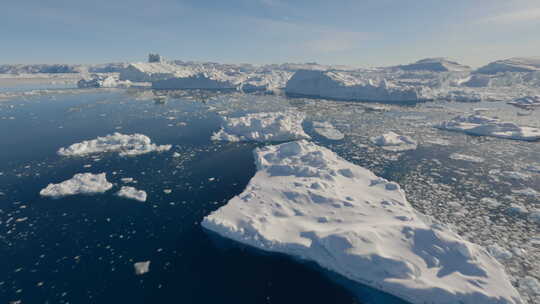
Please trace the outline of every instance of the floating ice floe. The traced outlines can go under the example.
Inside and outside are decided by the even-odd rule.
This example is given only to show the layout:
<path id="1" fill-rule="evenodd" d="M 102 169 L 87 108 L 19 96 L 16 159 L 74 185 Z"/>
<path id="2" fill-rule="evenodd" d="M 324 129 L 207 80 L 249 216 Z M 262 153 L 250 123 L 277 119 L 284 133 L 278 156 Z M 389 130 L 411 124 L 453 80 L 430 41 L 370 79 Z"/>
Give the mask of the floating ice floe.
<path id="1" fill-rule="evenodd" d="M 94 194 L 103 193 L 111 189 L 113 185 L 107 181 L 105 173 L 96 174 L 88 173 L 80 173 L 75 175 L 70 179 L 57 184 L 50 184 L 39 192 L 41 196 L 57 198 L 73 195 L 84 194 L 89 195 Z"/>
<path id="2" fill-rule="evenodd" d="M 413 150 L 417 148 L 417 142 L 408 136 L 400 135 L 391 131 L 382 135 L 370 138 L 370 141 L 374 144 L 381 147 L 386 150 L 393 151 L 400 151 Z"/>
<path id="3" fill-rule="evenodd" d="M 136 188 L 128 186 L 122 186 L 120 190 L 116 193 L 117 196 L 129 199 L 136 200 L 141 202 L 145 202 L 147 198 L 147 194 L 145 191 L 136 189 Z"/>
<path id="4" fill-rule="evenodd" d="M 134 268 L 136 276 L 137 275 L 142 275 L 148 273 L 150 270 L 150 265 L 151 261 L 141 261 L 143 262 L 138 262 L 134 263 Z"/>
<path id="5" fill-rule="evenodd" d="M 132 85 L 131 81 L 127 80 L 119 80 L 118 76 L 114 75 L 107 75 L 93 74 L 88 78 L 84 78 L 78 81 L 77 84 L 78 88 L 112 88 L 121 87 L 126 88 Z"/>
<path id="6" fill-rule="evenodd" d="M 347 162 L 331 151 L 307 141 L 297 141 L 274 146 L 269 146 L 255 150 L 254 155 L 258 171 L 251 180 L 243 193 L 231 199 L 228 204 L 204 218 L 202 226 L 223 236 L 263 250 L 287 254 L 316 262 L 321 266 L 360 283 L 368 285 L 402 298 L 412 303 L 521 303 L 520 297 L 510 282 L 502 265 L 482 248 L 465 240 L 440 224 L 431 223 L 429 218 L 416 212 L 408 202 L 403 191 L 399 185 L 376 176 L 371 171 Z"/>
<path id="7" fill-rule="evenodd" d="M 540 95 L 536 95 L 538 96 L 529 96 L 518 98 L 507 103 L 517 107 L 527 109 L 533 109 L 537 107 L 540 107 Z"/>
<path id="8" fill-rule="evenodd" d="M 498 260 L 502 261 L 510 259 L 513 257 L 513 254 L 509 251 L 497 244 L 492 244 L 487 247 L 487 251 L 494 257 Z"/>
<path id="9" fill-rule="evenodd" d="M 344 134 L 335 128 L 331 123 L 327 122 L 313 122 L 313 129 L 315 132 L 321 136 L 331 140 L 340 140 L 344 138 Z"/>
<path id="10" fill-rule="evenodd" d="M 444 122 L 434 126 L 440 129 L 463 132 L 463 133 L 475 135 L 497 137 L 511 139 L 532 141 L 540 139 L 540 128 L 528 127 L 520 126 L 511 122 L 503 122 L 497 119 L 478 115 L 462 115 L 454 118 L 453 120 Z"/>
<path id="11" fill-rule="evenodd" d="M 484 160 L 483 158 L 474 156 L 457 153 L 452 153 L 449 157 L 450 159 L 467 161 L 472 162 L 479 163 L 484 162 Z"/>
<path id="12" fill-rule="evenodd" d="M 237 142 L 238 141 L 256 141 L 261 142 L 284 141 L 306 138 L 311 138 L 303 131 L 302 124 L 305 118 L 305 114 L 294 111 L 285 111 L 283 112 L 276 112 L 254 113 L 249 114 L 239 117 L 224 117 L 221 129 L 212 135 L 212 140 Z"/>
<path id="13" fill-rule="evenodd" d="M 170 150 L 172 146 L 170 145 L 157 145 L 151 142 L 150 138 L 141 134 L 137 134 L 127 135 L 119 133 L 113 133 L 115 134 L 99 137 L 93 140 L 89 140 L 74 144 L 66 148 L 60 148 L 57 153 L 62 156 L 83 156 L 96 153 L 113 152 L 117 152 L 122 156 L 135 156 L 152 152 L 161 152 Z"/>

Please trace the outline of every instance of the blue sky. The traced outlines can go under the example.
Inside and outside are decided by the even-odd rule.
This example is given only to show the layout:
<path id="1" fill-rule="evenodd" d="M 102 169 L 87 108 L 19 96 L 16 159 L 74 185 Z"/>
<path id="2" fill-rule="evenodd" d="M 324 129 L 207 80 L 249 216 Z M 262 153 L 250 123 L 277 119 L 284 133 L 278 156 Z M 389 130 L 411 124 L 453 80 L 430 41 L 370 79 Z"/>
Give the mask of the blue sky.
<path id="1" fill-rule="evenodd" d="M 0 14 L 0 63 L 94 63 L 144 60 L 148 52 L 156 52 L 173 59 L 241 63 L 318 62 L 328 64 L 345 64 L 357 66 L 384 66 L 410 62 L 427 57 L 448 57 L 473 66 L 479 66 L 494 60 L 516 56 L 540 56 L 540 0 L 335 0 L 331 1 L 311 0 L 221 0 L 217 1 L 185 0 L 2 0 Z"/>

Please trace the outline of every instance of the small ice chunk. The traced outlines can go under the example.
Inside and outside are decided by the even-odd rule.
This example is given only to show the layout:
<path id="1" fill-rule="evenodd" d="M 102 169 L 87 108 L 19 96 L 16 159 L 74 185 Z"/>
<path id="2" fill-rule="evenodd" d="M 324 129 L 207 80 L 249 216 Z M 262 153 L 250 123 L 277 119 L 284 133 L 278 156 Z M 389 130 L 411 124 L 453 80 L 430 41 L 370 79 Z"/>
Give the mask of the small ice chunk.
<path id="1" fill-rule="evenodd" d="M 150 270 L 150 265 L 151 261 L 140 261 L 142 262 L 138 262 L 134 263 L 134 268 L 136 276 L 137 275 L 142 275 L 148 273 Z"/>
<path id="2" fill-rule="evenodd" d="M 417 142 L 408 136 L 400 135 L 394 132 L 388 132 L 384 134 L 376 137 L 371 137 L 370 141 L 376 145 L 381 146 L 383 149 L 391 151 L 400 151 L 413 150 L 417 148 Z"/>
<path id="3" fill-rule="evenodd" d="M 452 153 L 449 157 L 450 159 L 467 161 L 469 162 L 480 163 L 484 161 L 484 159 L 483 158 L 474 156 L 457 153 Z"/>
<path id="4" fill-rule="evenodd" d="M 344 134 L 335 128 L 331 123 L 327 122 L 313 122 L 313 128 L 315 132 L 321 136 L 326 138 L 330 140 L 340 140 L 344 138 Z"/>
<path id="5" fill-rule="evenodd" d="M 147 194 L 145 191 L 136 189 L 137 188 L 126 186 L 122 186 L 120 190 L 116 194 L 117 196 L 125 198 L 130 199 L 136 200 L 141 202 L 145 202 L 147 198 Z"/>
<path id="6" fill-rule="evenodd" d="M 70 179 L 57 184 L 50 184 L 39 192 L 41 196 L 58 198 L 71 195 L 84 194 L 88 195 L 93 194 L 104 193 L 113 187 L 113 185 L 107 181 L 105 173 L 96 174 L 88 173 L 80 173 L 75 175 Z"/>

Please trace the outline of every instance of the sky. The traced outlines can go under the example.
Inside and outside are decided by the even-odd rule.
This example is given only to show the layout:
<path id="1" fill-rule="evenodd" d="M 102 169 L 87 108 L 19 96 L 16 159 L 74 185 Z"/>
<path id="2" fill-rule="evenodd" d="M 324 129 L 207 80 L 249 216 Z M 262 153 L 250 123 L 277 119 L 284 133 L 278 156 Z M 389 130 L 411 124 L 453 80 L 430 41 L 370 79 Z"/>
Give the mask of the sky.
<path id="1" fill-rule="evenodd" d="M 323 64 L 341 64 L 361 67 L 384 66 L 409 63 L 427 57 L 447 57 L 475 67 L 497 60 L 512 57 L 540 56 L 540 0 L 273 0 L 70 0 L 2 0 L 0 7 L 0 64 L 23 63 L 95 63 L 145 61 L 148 52 L 157 52 L 170 59 L 258 64 L 292 62 L 317 62 Z"/>

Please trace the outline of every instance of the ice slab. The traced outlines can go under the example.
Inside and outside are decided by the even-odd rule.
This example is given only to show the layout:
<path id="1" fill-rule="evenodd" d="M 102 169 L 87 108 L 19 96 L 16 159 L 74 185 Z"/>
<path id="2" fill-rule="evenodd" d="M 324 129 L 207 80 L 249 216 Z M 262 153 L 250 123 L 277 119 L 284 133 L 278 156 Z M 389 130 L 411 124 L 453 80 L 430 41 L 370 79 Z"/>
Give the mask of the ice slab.
<path id="1" fill-rule="evenodd" d="M 331 123 L 327 122 L 313 122 L 313 130 L 318 134 L 330 140 L 340 140 L 344 138 L 344 134 L 335 128 Z"/>
<path id="2" fill-rule="evenodd" d="M 147 198 L 147 194 L 145 191 L 136 189 L 136 188 L 128 186 L 122 186 L 120 190 L 116 193 L 117 196 L 122 197 L 128 199 L 136 200 L 140 202 L 145 202 Z"/>
<path id="3" fill-rule="evenodd" d="M 228 204 L 204 218 L 202 226 L 223 236 L 266 251 L 278 252 L 313 261 L 348 278 L 395 295 L 413 303 L 521 303 L 520 296 L 511 284 L 501 264 L 483 249 L 463 239 L 442 225 L 431 223 L 429 218 L 417 213 L 408 202 L 403 191 L 399 185 L 376 176 L 369 170 L 347 162 L 328 149 L 304 140 L 256 149 L 254 155 L 258 171 L 251 180 L 243 193 L 231 199 Z"/>
<path id="4" fill-rule="evenodd" d="M 381 147 L 386 150 L 393 151 L 400 151 L 413 150 L 417 148 L 417 142 L 410 137 L 398 134 L 394 132 L 390 131 L 382 135 L 370 138 L 370 141 L 374 144 Z"/>
<path id="5" fill-rule="evenodd" d="M 84 194 L 89 195 L 94 194 L 103 193 L 111 189 L 113 185 L 107 181 L 105 173 L 96 174 L 88 173 L 80 173 L 75 175 L 70 179 L 57 184 L 50 184 L 39 192 L 41 196 L 56 198 L 73 195 Z"/>
<path id="6" fill-rule="evenodd" d="M 170 150 L 172 146 L 170 145 L 157 145 L 151 142 L 150 138 L 142 134 L 137 134 L 128 135 L 115 132 L 114 134 L 73 144 L 66 148 L 60 148 L 57 153 L 62 156 L 83 156 L 96 153 L 117 152 L 122 156 L 135 156 L 152 152 L 161 152 Z"/>
<path id="7" fill-rule="evenodd" d="M 150 270 L 150 265 L 151 261 L 141 261 L 143 262 L 138 262 L 134 263 L 134 268 L 136 276 L 137 275 L 142 275 L 148 273 Z"/>
<path id="8" fill-rule="evenodd" d="M 511 122 L 504 122 L 497 119 L 479 115 L 471 114 L 473 115 L 460 115 L 449 121 L 444 122 L 434 126 L 440 129 L 462 132 L 467 134 L 496 137 L 510 139 L 533 141 L 540 139 L 540 128 L 521 126 Z"/>
<path id="9" fill-rule="evenodd" d="M 284 111 L 282 112 L 274 112 L 252 113 L 239 117 L 223 117 L 222 129 L 212 135 L 212 140 L 237 142 L 238 141 L 256 141 L 261 142 L 284 141 L 306 138 L 311 138 L 303 131 L 302 124 L 305 118 L 305 114 L 294 111 Z"/>

